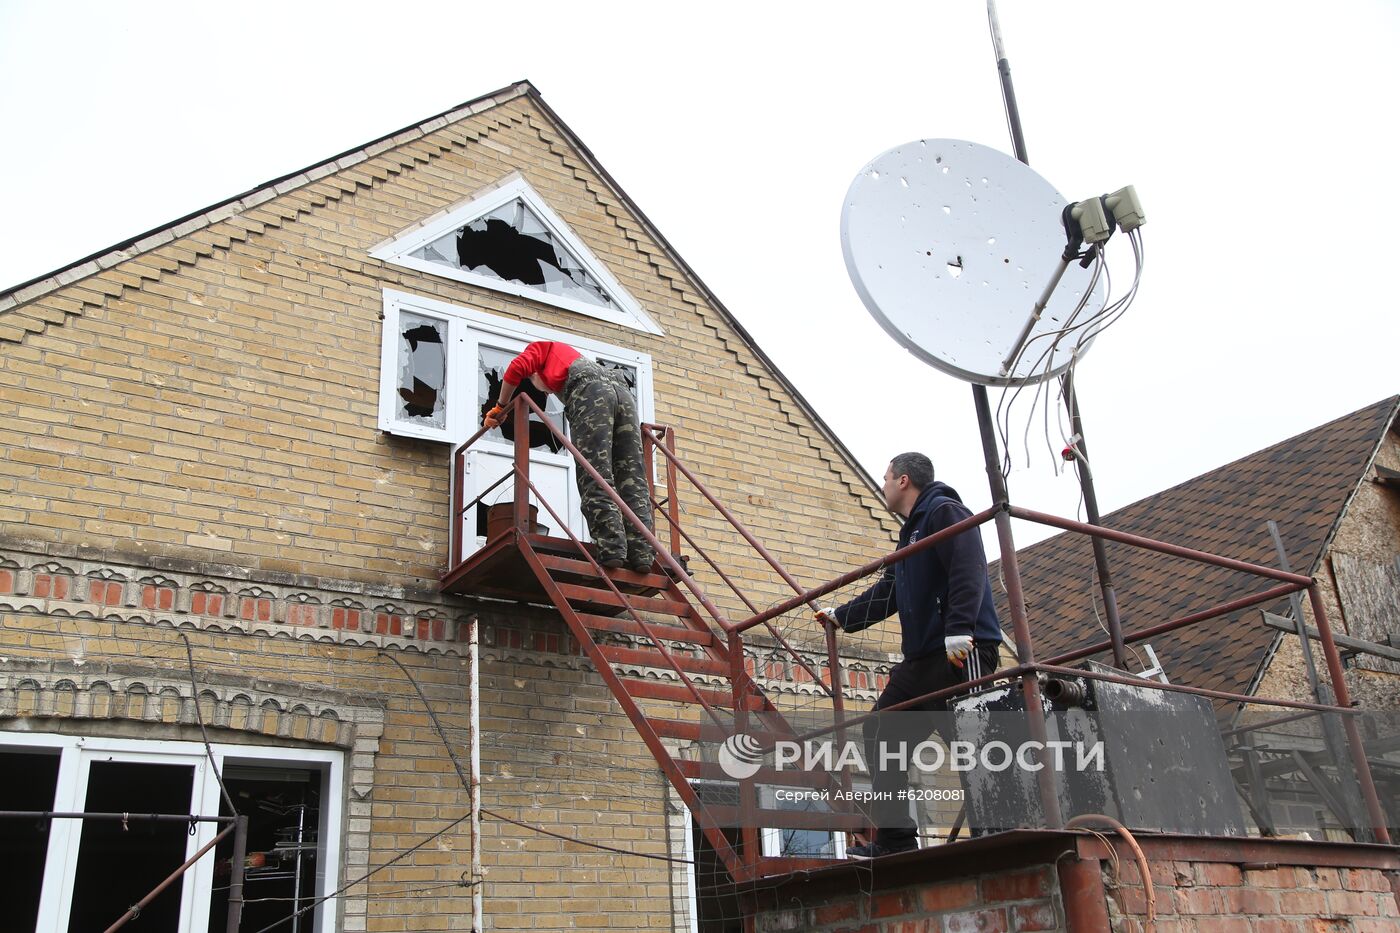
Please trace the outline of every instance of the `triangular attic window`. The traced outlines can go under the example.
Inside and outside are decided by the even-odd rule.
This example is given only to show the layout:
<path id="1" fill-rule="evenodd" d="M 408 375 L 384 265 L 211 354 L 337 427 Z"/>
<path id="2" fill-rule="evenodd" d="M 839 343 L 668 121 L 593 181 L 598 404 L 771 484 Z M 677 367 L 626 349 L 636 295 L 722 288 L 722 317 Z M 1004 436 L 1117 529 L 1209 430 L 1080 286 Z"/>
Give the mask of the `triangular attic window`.
<path id="1" fill-rule="evenodd" d="M 387 262 L 532 299 L 655 334 L 663 332 L 632 297 L 524 179 L 518 177 L 493 190 L 371 250 L 371 255 Z"/>

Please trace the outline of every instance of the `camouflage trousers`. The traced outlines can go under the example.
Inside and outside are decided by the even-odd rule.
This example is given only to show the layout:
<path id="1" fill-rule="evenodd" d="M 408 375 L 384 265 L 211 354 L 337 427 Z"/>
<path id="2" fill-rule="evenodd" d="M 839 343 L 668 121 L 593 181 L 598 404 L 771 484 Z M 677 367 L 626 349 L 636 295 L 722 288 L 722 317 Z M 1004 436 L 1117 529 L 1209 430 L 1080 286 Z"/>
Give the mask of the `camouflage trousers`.
<path id="1" fill-rule="evenodd" d="M 653 528 L 648 484 L 644 473 L 638 408 L 621 374 L 606 370 L 588 358 L 580 358 L 571 365 L 561 394 L 572 441 L 587 460 L 649 529 Z M 620 512 L 616 505 L 582 468 L 577 469 L 577 479 L 582 513 L 601 560 L 623 558 L 631 568 L 650 567 L 654 557 L 653 548 Z"/>

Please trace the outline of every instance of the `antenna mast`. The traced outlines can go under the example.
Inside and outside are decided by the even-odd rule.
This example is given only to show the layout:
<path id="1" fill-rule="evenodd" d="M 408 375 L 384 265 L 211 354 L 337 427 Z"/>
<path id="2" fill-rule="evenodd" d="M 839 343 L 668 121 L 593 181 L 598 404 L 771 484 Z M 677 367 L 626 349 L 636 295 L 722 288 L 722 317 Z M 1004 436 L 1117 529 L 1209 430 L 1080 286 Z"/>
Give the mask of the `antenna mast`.
<path id="1" fill-rule="evenodd" d="M 1081 415 L 1073 383 L 1072 370 L 1067 370 L 1060 378 L 1062 394 L 1068 407 L 1071 425 L 1071 451 L 1078 451 L 1073 457 L 1089 524 L 1100 525 L 1100 516 Z M 1005 52 L 995 0 L 987 0 L 988 20 L 1008 125 L 1016 158 L 1029 166 L 1029 161 L 1008 61 Z M 1127 670 L 1125 649 L 1113 582 L 1103 539 L 1091 537 L 1093 552 L 1115 664 L 1121 670 Z M 980 419 L 985 406 L 986 388 L 981 385 L 973 385 Z M 1004 482 L 997 467 L 997 476 L 993 481 L 994 495 L 999 483 L 1005 496 Z M 990 472 L 995 464 L 994 449 L 987 465 Z M 984 446 L 989 433 L 983 430 Z"/>

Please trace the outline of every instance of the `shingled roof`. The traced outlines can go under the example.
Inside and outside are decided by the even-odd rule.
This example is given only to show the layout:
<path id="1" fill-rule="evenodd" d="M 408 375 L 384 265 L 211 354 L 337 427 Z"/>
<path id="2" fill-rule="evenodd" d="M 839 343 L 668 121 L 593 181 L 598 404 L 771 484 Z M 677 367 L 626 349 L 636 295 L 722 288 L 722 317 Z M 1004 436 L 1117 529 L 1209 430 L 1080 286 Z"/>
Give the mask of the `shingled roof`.
<path id="1" fill-rule="evenodd" d="M 1316 574 L 1338 525 L 1388 429 L 1396 425 L 1397 395 L 1257 452 L 1104 516 L 1106 527 L 1272 567 L 1279 566 L 1265 522 L 1276 520 L 1294 572 Z M 1094 613 L 1103 615 L 1088 537 L 1065 533 L 1017 551 L 1037 658 L 1044 658 L 1106 637 Z M 1140 629 L 1268 588 L 1269 582 L 1262 579 L 1109 542 L 1108 554 L 1124 629 Z M 1174 683 L 1246 693 L 1274 643 L 1275 632 L 1261 624 L 1260 611 L 1287 612 L 1286 599 L 1275 605 L 1248 609 L 1234 615 L 1182 629 L 1150 642 Z M 1006 619 L 1004 594 L 998 606 Z"/>

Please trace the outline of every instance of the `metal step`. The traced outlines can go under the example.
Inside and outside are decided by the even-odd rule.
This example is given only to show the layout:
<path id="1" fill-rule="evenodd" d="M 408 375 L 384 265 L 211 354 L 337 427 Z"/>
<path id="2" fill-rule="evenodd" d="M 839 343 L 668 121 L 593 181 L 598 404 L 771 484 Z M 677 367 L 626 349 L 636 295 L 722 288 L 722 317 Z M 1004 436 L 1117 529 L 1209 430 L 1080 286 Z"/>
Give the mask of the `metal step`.
<path id="1" fill-rule="evenodd" d="M 753 775 L 753 781 L 767 785 L 824 789 L 833 789 L 839 785 L 839 778 L 826 772 L 812 771 L 780 770 L 764 767 Z M 678 759 L 676 763 L 681 772 L 689 779 L 725 782 L 732 782 L 733 778 L 724 772 L 719 764 L 705 761 Z"/>
<path id="2" fill-rule="evenodd" d="M 655 648 L 639 649 L 608 645 L 599 645 L 600 652 L 613 663 L 642 666 L 663 670 L 673 670 L 667 660 Z M 689 673 L 702 674 L 727 677 L 730 671 L 730 666 L 727 662 L 706 657 L 700 658 L 673 650 L 672 655 L 680 668 Z"/>
<path id="3" fill-rule="evenodd" d="M 622 677 L 621 682 L 631 696 L 638 699 L 661 700 L 693 704 L 697 702 L 694 695 L 684 684 L 653 681 Z M 732 708 L 734 700 L 731 691 L 708 688 L 697 685 L 697 692 L 713 707 Z"/>
<path id="4" fill-rule="evenodd" d="M 715 637 L 709 632 L 672 624 L 647 620 L 647 626 L 661 639 L 688 643 L 706 647 L 717 645 Z M 603 631 L 647 637 L 646 629 L 631 618 L 595 615 L 584 613 L 575 613 L 586 629 L 594 631 Z"/>
<path id="5" fill-rule="evenodd" d="M 540 561 L 556 578 L 567 575 L 592 580 L 601 579 L 591 563 L 582 559 L 546 554 L 540 554 Z M 605 569 L 607 576 L 616 583 L 643 587 L 653 590 L 664 590 L 669 582 L 669 578 L 661 574 L 640 573 L 625 569 Z"/>
<path id="6" fill-rule="evenodd" d="M 660 598 L 631 595 L 624 595 L 620 598 L 608 589 L 560 582 L 557 586 L 559 590 L 572 604 L 580 606 L 598 606 L 613 610 L 630 607 L 636 610 L 682 616 L 689 615 L 692 611 L 689 604 Z"/>

